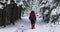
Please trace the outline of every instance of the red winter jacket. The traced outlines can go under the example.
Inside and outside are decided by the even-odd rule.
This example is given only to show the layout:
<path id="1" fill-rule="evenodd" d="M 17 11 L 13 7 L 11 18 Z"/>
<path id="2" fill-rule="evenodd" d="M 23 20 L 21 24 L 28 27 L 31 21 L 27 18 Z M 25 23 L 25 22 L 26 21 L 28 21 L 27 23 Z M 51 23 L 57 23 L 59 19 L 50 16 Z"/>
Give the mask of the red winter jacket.
<path id="1" fill-rule="evenodd" d="M 31 20 L 36 20 L 36 13 L 33 11 L 31 11 L 29 18 Z"/>

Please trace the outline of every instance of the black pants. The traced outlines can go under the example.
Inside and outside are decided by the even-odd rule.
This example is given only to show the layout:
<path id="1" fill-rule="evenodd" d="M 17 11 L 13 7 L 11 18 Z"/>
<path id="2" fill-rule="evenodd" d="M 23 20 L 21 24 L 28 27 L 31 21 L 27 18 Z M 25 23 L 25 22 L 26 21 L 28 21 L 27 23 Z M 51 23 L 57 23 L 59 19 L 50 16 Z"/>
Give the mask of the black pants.
<path id="1" fill-rule="evenodd" d="M 35 27 L 35 20 L 31 20 L 31 25 L 33 30 Z"/>
<path id="2" fill-rule="evenodd" d="M 35 20 L 31 20 L 31 24 L 35 24 Z"/>

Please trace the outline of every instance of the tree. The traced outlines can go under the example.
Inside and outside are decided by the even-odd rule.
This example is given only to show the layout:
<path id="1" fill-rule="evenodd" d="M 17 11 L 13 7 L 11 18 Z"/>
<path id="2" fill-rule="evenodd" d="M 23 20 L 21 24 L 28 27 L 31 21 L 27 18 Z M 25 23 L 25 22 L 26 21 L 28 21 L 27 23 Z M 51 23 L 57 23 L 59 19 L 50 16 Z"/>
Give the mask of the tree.
<path id="1" fill-rule="evenodd" d="M 6 6 L 7 2 L 4 3 L 0 2 L 1 5 L 3 5 L 2 13 L 1 17 L 2 15 L 2 19 L 0 20 L 2 20 L 1 25 L 5 27 L 6 27 L 7 17 L 7 13 L 6 9 L 7 11 L 5 4 Z"/>
<path id="2" fill-rule="evenodd" d="M 54 0 L 54 4 L 55 2 L 57 6 L 60 4 L 60 0 Z"/>
<path id="3" fill-rule="evenodd" d="M 18 11 L 19 9 L 19 17 L 21 20 L 21 15 L 22 9 L 23 11 L 22 5 L 20 5 Z"/>
<path id="4" fill-rule="evenodd" d="M 11 14 L 10 19 L 11 23 L 14 24 L 14 21 L 18 19 L 18 9 L 17 4 L 13 1 L 15 0 L 11 0 L 10 3 Z"/>
<path id="5" fill-rule="evenodd" d="M 45 2 L 42 2 L 41 5 L 44 5 L 42 8 L 43 11 L 42 12 L 44 22 L 49 23 L 50 19 L 50 15 L 53 9 L 54 9 L 58 6 L 54 5 L 54 6 L 50 4 L 49 4 L 46 6 L 47 3 L 49 3 L 49 1 Z M 45 15 L 45 13 L 48 9 L 48 11 Z M 53 7 L 50 7 L 51 6 Z"/>
<path id="6" fill-rule="evenodd" d="M 54 23 L 55 25 L 55 22 L 58 22 L 59 25 L 59 21 L 56 21 L 59 19 L 60 15 L 60 12 L 59 14 L 53 15 L 52 14 L 52 19 L 51 23 Z"/>

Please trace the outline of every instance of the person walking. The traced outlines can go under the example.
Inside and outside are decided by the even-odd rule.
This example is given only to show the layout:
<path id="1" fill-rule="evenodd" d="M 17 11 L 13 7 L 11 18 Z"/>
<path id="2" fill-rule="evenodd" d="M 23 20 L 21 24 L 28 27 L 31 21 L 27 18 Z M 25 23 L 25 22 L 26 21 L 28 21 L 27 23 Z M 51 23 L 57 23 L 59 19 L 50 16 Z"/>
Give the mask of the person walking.
<path id="1" fill-rule="evenodd" d="M 35 27 L 36 17 L 35 11 L 31 11 L 30 16 L 29 14 L 29 18 L 31 22 L 32 29 L 36 28 Z"/>

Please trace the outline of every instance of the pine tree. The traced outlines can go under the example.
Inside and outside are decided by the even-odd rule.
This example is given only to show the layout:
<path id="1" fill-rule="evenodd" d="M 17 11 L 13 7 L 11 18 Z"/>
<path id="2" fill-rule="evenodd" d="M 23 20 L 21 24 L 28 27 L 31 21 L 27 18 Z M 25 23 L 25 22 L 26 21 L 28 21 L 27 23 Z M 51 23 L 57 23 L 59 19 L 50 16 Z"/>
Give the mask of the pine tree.
<path id="1" fill-rule="evenodd" d="M 21 20 L 21 13 L 23 9 L 21 4 L 19 7 L 19 17 Z"/>
<path id="2" fill-rule="evenodd" d="M 18 9 L 17 4 L 13 1 L 15 0 L 11 0 L 10 3 L 11 14 L 11 18 L 10 19 L 12 20 L 10 20 L 14 25 L 14 21 L 18 19 Z"/>

